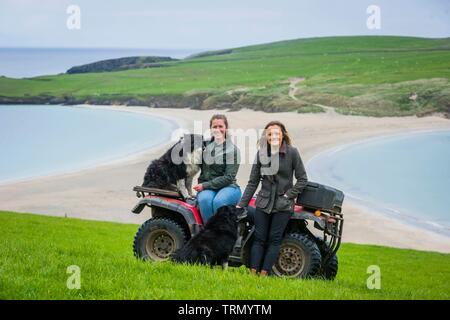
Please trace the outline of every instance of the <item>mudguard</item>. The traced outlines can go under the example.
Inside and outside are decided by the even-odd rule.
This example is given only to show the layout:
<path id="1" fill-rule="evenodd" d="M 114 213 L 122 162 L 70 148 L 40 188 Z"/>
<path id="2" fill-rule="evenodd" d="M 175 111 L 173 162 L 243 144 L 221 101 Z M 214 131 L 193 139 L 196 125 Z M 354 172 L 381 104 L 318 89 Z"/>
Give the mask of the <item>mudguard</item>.
<path id="1" fill-rule="evenodd" d="M 133 213 L 138 214 L 147 206 L 152 207 L 158 207 L 166 209 L 172 211 L 180 213 L 184 218 L 188 225 L 196 225 L 194 224 L 202 225 L 202 220 L 198 209 L 194 206 L 180 200 L 176 199 L 150 195 L 143 198 L 138 203 L 132 210 Z"/>

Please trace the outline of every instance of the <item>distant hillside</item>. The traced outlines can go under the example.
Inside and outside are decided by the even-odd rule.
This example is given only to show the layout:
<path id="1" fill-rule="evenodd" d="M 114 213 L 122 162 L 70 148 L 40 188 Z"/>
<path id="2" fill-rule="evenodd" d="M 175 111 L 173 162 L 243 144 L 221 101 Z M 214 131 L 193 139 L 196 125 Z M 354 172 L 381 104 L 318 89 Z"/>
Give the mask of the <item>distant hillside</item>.
<path id="1" fill-rule="evenodd" d="M 141 57 L 137 56 L 138 57 L 125 57 L 121 58 L 104 60 L 96 62 L 70 68 L 67 72 L 69 74 L 99 72 L 124 71 L 122 70 L 160 67 L 164 65 L 160 62 L 177 61 L 177 60 L 170 57 L 146 56 Z"/>
<path id="2" fill-rule="evenodd" d="M 232 53 L 232 49 L 223 49 L 225 50 L 220 50 L 208 51 L 197 53 L 189 56 L 185 59 L 203 58 L 202 57 L 214 56 L 228 54 Z"/>
<path id="3" fill-rule="evenodd" d="M 411 37 L 385 36 L 349 36 L 300 39 L 205 52 L 180 60 L 133 60 L 112 59 L 111 63 L 92 64 L 85 68 L 87 73 L 54 75 L 23 79 L 0 78 L 0 103 L 24 104 L 112 104 L 204 109 L 223 108 L 235 110 L 242 108 L 248 108 L 270 112 L 290 111 L 301 112 L 323 112 L 332 108 L 338 113 L 371 116 L 404 116 L 411 115 L 424 116 L 437 113 L 450 117 L 450 38 L 435 39 Z M 148 68 L 154 66 L 171 66 L 162 68 Z M 118 72 L 100 72 L 112 70 Z"/>

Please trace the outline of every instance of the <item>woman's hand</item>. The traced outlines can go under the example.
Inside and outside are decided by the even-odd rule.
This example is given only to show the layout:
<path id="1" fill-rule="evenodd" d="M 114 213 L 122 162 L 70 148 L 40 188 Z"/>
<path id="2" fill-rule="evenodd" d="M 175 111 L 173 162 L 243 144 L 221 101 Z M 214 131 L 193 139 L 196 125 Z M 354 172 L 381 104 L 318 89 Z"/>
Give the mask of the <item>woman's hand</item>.
<path id="1" fill-rule="evenodd" d="M 198 192 L 200 192 L 204 190 L 204 189 L 202 184 L 198 184 L 194 186 L 193 189 Z"/>

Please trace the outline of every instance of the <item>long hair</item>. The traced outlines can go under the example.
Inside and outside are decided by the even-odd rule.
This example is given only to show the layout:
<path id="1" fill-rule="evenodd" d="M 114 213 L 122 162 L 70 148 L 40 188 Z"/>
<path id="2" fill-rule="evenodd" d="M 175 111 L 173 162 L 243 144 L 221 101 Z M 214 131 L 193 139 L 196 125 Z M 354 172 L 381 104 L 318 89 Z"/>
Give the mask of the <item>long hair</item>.
<path id="1" fill-rule="evenodd" d="M 258 143 L 259 147 L 262 147 L 266 143 L 269 149 L 270 147 L 271 146 L 267 143 L 266 138 L 266 131 L 269 127 L 273 126 L 277 126 L 281 129 L 282 135 L 282 140 L 281 144 L 284 142 L 289 145 L 292 145 L 292 141 L 290 136 L 284 124 L 279 121 L 274 120 L 276 121 L 271 121 L 267 124 L 266 125 Z"/>

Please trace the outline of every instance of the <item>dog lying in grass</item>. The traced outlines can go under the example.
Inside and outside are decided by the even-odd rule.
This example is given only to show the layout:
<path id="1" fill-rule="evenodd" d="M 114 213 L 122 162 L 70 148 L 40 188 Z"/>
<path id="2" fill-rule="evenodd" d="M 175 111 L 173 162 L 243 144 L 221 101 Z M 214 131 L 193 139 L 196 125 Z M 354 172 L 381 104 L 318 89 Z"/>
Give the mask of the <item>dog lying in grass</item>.
<path id="1" fill-rule="evenodd" d="M 243 213 L 244 209 L 229 205 L 220 207 L 215 215 L 210 218 L 203 229 L 193 237 L 180 249 L 173 253 L 171 259 L 176 262 L 181 263 L 193 263 L 206 264 L 211 266 L 218 265 L 222 265 L 223 270 L 228 267 L 228 261 L 229 257 L 232 252 L 238 236 L 238 217 Z"/>

